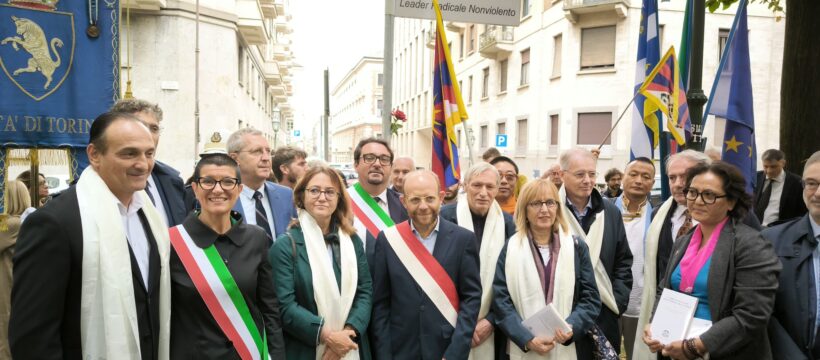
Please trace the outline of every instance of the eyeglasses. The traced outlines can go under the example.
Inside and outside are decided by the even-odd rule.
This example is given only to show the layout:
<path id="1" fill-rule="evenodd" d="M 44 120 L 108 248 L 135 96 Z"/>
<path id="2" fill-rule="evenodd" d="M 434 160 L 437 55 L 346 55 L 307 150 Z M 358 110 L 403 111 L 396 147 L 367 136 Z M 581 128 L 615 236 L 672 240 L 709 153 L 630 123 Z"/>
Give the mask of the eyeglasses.
<path id="1" fill-rule="evenodd" d="M 510 183 L 515 182 L 519 179 L 518 178 L 517 174 L 510 172 L 506 173 L 502 173 L 500 174 L 502 179 L 503 179 Z"/>
<path id="2" fill-rule="evenodd" d="M 572 176 L 576 178 L 578 180 L 582 180 L 587 176 L 594 181 L 597 177 L 597 172 L 593 171 L 588 172 L 580 171 L 578 172 L 572 173 Z"/>
<path id="3" fill-rule="evenodd" d="M 392 157 L 388 155 L 383 155 L 379 156 L 374 154 L 365 154 L 360 157 L 364 160 L 365 164 L 373 164 L 378 158 L 380 165 L 385 166 L 391 165 L 392 161 Z"/>
<path id="4" fill-rule="evenodd" d="M 808 179 L 810 180 L 803 180 L 802 182 L 803 189 L 811 192 L 815 192 L 820 186 L 820 182 L 816 180 Z"/>
<path id="5" fill-rule="evenodd" d="M 554 209 L 558 206 L 558 202 L 552 199 L 546 199 L 548 200 L 540 201 L 532 201 L 526 204 L 532 210 L 539 210 L 544 206 L 546 206 L 548 210 L 549 209 Z"/>
<path id="6" fill-rule="evenodd" d="M 727 194 L 719 195 L 709 190 L 705 190 L 700 193 L 697 189 L 689 188 L 684 190 L 687 200 L 695 202 L 699 196 L 705 204 L 710 205 L 715 203 L 718 199 L 727 197 Z"/>
<path id="7" fill-rule="evenodd" d="M 255 157 L 259 157 L 266 154 L 268 155 L 272 154 L 272 152 L 270 148 L 256 148 L 258 149 L 246 150 L 242 150 L 239 152 L 245 152 L 249 153 L 253 156 Z"/>
<path id="8" fill-rule="evenodd" d="M 426 197 L 417 197 L 407 198 L 405 201 L 410 204 L 414 206 L 417 206 L 424 202 L 428 205 L 433 205 L 437 202 L 439 198 L 434 196 L 428 196 Z"/>
<path id="9" fill-rule="evenodd" d="M 208 177 L 199 177 L 195 182 L 203 189 L 207 190 L 211 190 L 215 188 L 217 184 L 224 190 L 228 191 L 234 189 L 240 183 L 239 179 L 227 177 L 220 180 L 216 180 L 212 178 Z"/>
<path id="10" fill-rule="evenodd" d="M 318 198 L 321 196 L 320 195 L 324 194 L 326 199 L 328 200 L 332 200 L 336 198 L 338 196 L 338 192 L 334 189 L 330 189 L 322 190 L 318 188 L 311 188 L 306 190 L 306 193 L 312 198 Z"/>

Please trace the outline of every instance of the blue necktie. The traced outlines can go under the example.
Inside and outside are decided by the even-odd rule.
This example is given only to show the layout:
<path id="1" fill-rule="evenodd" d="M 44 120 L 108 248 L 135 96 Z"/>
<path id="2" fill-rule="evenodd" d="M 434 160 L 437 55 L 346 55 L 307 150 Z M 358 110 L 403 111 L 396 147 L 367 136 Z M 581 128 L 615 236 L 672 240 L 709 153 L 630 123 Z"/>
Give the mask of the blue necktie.
<path id="1" fill-rule="evenodd" d="M 253 196 L 255 200 L 255 210 L 256 221 L 257 225 L 261 227 L 267 234 L 268 240 L 272 242 L 272 234 L 271 230 L 270 225 L 268 221 L 267 215 L 262 203 L 262 193 L 256 190 Z"/>

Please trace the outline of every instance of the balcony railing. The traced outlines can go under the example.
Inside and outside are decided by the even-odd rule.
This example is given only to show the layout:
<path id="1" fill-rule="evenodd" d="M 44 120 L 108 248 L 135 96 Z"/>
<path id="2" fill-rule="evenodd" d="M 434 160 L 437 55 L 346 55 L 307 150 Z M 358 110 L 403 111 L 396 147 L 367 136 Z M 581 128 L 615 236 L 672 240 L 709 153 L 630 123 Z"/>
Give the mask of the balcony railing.
<path id="1" fill-rule="evenodd" d="M 492 25 L 488 25 L 485 31 L 480 35 L 479 50 L 482 56 L 494 58 L 498 53 L 507 53 L 511 52 L 513 48 L 514 34 L 512 27 Z"/>
<path id="2" fill-rule="evenodd" d="M 629 4 L 629 0 L 564 0 L 564 6 L 565 16 L 573 23 L 577 22 L 579 16 L 586 14 L 612 12 L 620 18 L 625 18 Z"/>

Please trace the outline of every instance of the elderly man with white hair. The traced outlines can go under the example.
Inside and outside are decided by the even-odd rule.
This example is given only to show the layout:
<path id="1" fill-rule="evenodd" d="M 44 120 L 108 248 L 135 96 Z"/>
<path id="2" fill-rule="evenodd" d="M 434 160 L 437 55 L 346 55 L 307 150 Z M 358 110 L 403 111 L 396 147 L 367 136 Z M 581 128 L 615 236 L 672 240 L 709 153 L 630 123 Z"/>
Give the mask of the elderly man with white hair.
<path id="1" fill-rule="evenodd" d="M 562 212 L 573 216 L 567 216 L 572 233 L 586 242 L 588 246 L 602 305 L 593 331 L 602 333 L 617 353 L 620 349 L 621 339 L 618 320 L 627 308 L 632 282 L 631 266 L 633 259 L 629 246 L 620 210 L 611 202 L 603 198 L 594 185 L 597 177 L 596 158 L 590 151 L 582 148 L 573 148 L 562 153 L 559 158 L 562 170 L 563 187 L 559 191 Z M 579 358 L 586 358 L 579 354 Z"/>
<path id="2" fill-rule="evenodd" d="M 459 196 L 456 203 L 446 205 L 441 208 L 440 217 L 475 233 L 478 242 L 480 273 L 482 288 L 481 306 L 476 329 L 473 336 L 471 353 L 474 359 L 485 359 L 502 358 L 506 353 L 506 337 L 501 331 L 497 331 L 498 320 L 491 308 L 493 298 L 492 285 L 498 258 L 506 242 L 516 231 L 515 223 L 511 215 L 503 212 L 495 199 L 500 183 L 500 175 L 495 166 L 485 162 L 479 162 L 471 167 L 465 174 L 464 183 L 465 193 Z"/>

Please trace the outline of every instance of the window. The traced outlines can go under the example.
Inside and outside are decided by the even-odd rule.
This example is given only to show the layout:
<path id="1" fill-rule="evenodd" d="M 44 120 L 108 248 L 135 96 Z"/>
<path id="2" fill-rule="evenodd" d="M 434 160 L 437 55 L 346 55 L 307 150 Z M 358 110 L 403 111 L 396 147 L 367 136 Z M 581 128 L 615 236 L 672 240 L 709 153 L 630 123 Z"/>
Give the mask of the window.
<path id="1" fill-rule="evenodd" d="M 517 149 L 524 150 L 527 148 L 528 142 L 528 123 L 527 119 L 518 119 L 517 122 L 517 134 L 516 139 L 517 145 Z"/>
<path id="2" fill-rule="evenodd" d="M 464 54 L 465 38 L 465 37 L 464 33 L 459 33 L 459 59 L 462 59 Z"/>
<path id="3" fill-rule="evenodd" d="M 612 121 L 612 112 L 599 112 L 597 113 L 578 113 L 577 135 L 576 144 L 581 145 L 599 145 L 610 129 Z M 611 144 L 611 136 L 603 143 L 607 145 Z"/>
<path id="4" fill-rule="evenodd" d="M 616 27 L 613 25 L 600 27 L 582 29 L 581 52 L 581 70 L 594 69 L 605 69 L 614 68 L 615 54 Z"/>
<path id="5" fill-rule="evenodd" d="M 509 60 L 505 59 L 499 62 L 499 76 L 500 80 L 499 85 L 499 92 L 501 93 L 506 92 L 507 88 L 507 83 L 508 61 Z"/>
<path id="6" fill-rule="evenodd" d="M 468 26 L 468 54 L 469 54 L 475 51 L 476 33 L 476 25 L 472 24 Z"/>
<path id="7" fill-rule="evenodd" d="M 718 62 L 722 59 L 725 48 L 727 44 L 730 31 L 729 29 L 720 29 L 719 32 L 718 47 L 719 45 L 718 54 Z"/>
<path id="8" fill-rule="evenodd" d="M 471 74 L 468 78 L 468 103 L 472 103 L 473 95 L 473 77 Z"/>
<path id="9" fill-rule="evenodd" d="M 377 76 L 377 86 L 383 86 L 384 76 L 382 73 L 379 73 Z"/>
<path id="10" fill-rule="evenodd" d="M 549 144 L 553 146 L 558 145 L 559 133 L 559 114 L 554 114 L 550 116 L 550 142 Z"/>
<path id="11" fill-rule="evenodd" d="M 530 59 L 530 51 L 531 50 L 527 49 L 520 52 L 521 56 L 521 71 L 520 86 L 528 85 L 528 71 Z"/>
<path id="12" fill-rule="evenodd" d="M 483 100 L 484 99 L 488 97 L 488 93 L 489 81 L 490 72 L 489 67 L 487 67 L 483 69 L 483 77 L 482 90 L 481 94 Z"/>
<path id="13" fill-rule="evenodd" d="M 383 101 L 382 99 L 378 99 L 377 102 L 377 109 L 380 114 L 383 108 Z"/>
<path id="14" fill-rule="evenodd" d="M 238 49 L 238 56 L 237 58 L 238 62 L 237 66 L 238 72 L 238 82 L 240 86 L 244 86 L 245 84 L 245 71 L 244 73 L 245 61 L 244 63 L 245 58 L 243 49 L 240 46 Z"/>
<path id="15" fill-rule="evenodd" d="M 664 39 L 664 33 L 665 25 L 661 24 L 659 24 L 658 31 L 658 45 L 659 43 L 661 49 L 665 49 L 663 41 Z"/>
<path id="16" fill-rule="evenodd" d="M 554 37 L 554 52 L 552 73 L 552 77 L 561 77 L 562 55 L 562 33 Z"/>
<path id="17" fill-rule="evenodd" d="M 497 129 L 496 133 L 499 135 L 502 135 L 507 133 L 506 130 L 506 122 L 500 122 L 498 123 L 497 124 Z"/>
<path id="18" fill-rule="evenodd" d="M 480 140 L 479 138 L 480 144 L 480 148 L 486 148 L 488 143 L 488 126 L 483 124 L 480 128 Z"/>
<path id="19" fill-rule="evenodd" d="M 530 0 L 522 0 L 522 10 L 521 17 L 523 18 L 529 16 L 530 12 Z"/>

